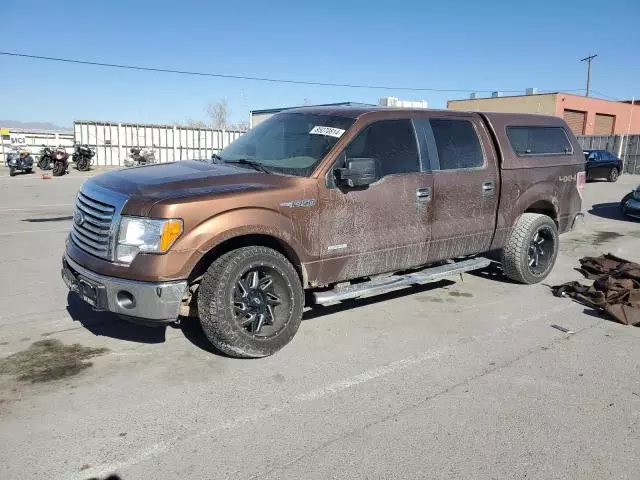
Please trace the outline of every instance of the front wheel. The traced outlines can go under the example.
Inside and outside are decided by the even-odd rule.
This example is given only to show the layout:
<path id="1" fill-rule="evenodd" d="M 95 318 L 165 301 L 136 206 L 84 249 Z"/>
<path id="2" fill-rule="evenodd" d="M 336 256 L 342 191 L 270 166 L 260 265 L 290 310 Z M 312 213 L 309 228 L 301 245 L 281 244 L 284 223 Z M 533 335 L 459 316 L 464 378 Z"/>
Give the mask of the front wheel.
<path id="1" fill-rule="evenodd" d="M 533 213 L 524 213 L 518 219 L 510 234 L 508 241 L 502 251 L 502 265 L 505 275 L 509 278 L 520 283 L 529 284 L 534 284 L 543 280 L 553 268 L 558 254 L 559 238 L 556 224 L 551 218 L 545 215 Z"/>
<path id="2" fill-rule="evenodd" d="M 31 166 L 30 168 L 26 168 L 25 171 L 27 174 L 31 174 L 33 173 L 33 169 Z"/>
<path id="3" fill-rule="evenodd" d="M 76 163 L 76 168 L 80 171 L 88 171 L 89 169 L 89 160 L 85 158 L 80 158 Z"/>
<path id="4" fill-rule="evenodd" d="M 50 162 L 48 157 L 41 157 L 38 161 L 38 167 L 42 170 L 49 170 L 50 168 Z"/>
<path id="5" fill-rule="evenodd" d="M 56 177 L 64 175 L 66 171 L 66 167 L 64 163 L 65 162 L 58 161 L 54 163 L 53 172 L 53 176 Z"/>
<path id="6" fill-rule="evenodd" d="M 617 181 L 619 177 L 619 172 L 617 168 L 612 168 L 609 173 L 607 179 L 609 182 L 613 183 Z"/>
<path id="7" fill-rule="evenodd" d="M 301 322 L 304 303 L 304 293 L 299 276 L 292 264 L 279 252 L 265 247 L 251 246 L 234 250 L 218 258 L 205 273 L 198 291 L 198 310 L 201 324 L 207 337 L 216 348 L 231 356 L 245 358 L 254 358 L 272 355 L 290 342 L 297 331 Z"/>
<path id="8" fill-rule="evenodd" d="M 16 170 L 14 166 L 10 166 L 9 169 L 9 173 L 10 177 L 12 177 L 16 175 Z"/>

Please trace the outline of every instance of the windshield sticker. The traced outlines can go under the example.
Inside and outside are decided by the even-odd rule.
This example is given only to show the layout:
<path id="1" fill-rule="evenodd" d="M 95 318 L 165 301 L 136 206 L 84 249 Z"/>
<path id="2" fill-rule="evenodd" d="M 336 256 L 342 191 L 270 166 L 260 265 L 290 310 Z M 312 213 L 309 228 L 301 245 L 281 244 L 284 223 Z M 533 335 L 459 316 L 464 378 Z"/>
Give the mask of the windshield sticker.
<path id="1" fill-rule="evenodd" d="M 345 133 L 346 130 L 337 128 L 324 126 L 314 126 L 312 130 L 309 132 L 310 134 L 330 136 L 332 137 L 339 138 Z"/>

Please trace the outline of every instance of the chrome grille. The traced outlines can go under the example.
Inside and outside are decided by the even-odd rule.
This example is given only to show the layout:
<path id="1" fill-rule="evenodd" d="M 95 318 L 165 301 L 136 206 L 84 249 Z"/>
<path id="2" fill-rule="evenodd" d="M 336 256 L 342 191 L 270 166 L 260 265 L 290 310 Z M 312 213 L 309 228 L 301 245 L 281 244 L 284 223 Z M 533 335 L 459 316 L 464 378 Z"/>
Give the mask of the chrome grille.
<path id="1" fill-rule="evenodd" d="M 114 206 L 102 202 L 91 198 L 86 194 L 79 192 L 76 200 L 73 225 L 71 232 L 71 238 L 80 248 L 95 256 L 112 261 L 111 234 L 112 224 L 116 209 Z"/>

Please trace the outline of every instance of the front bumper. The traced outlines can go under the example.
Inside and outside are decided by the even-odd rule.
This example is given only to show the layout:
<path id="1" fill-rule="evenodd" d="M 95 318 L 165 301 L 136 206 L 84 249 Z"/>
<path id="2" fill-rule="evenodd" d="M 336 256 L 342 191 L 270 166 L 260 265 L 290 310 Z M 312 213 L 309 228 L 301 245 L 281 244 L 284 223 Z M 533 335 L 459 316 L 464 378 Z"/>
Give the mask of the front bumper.
<path id="1" fill-rule="evenodd" d="M 622 206 L 622 210 L 625 215 L 635 218 L 640 219 L 640 200 L 632 198 L 626 201 Z"/>
<path id="2" fill-rule="evenodd" d="M 62 276 L 69 289 L 77 294 L 86 301 L 96 310 L 104 310 L 145 322 L 158 323 L 166 323 L 174 321 L 178 318 L 181 302 L 187 287 L 187 281 L 161 282 L 145 282 L 129 280 L 101 275 L 86 269 L 75 262 L 65 253 L 62 262 Z"/>

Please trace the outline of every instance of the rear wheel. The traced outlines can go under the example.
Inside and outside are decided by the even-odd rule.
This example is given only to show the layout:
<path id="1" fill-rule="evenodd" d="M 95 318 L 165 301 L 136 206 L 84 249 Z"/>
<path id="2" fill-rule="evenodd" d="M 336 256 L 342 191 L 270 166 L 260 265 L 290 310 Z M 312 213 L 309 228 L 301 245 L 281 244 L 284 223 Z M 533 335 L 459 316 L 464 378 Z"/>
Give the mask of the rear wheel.
<path id="1" fill-rule="evenodd" d="M 31 166 L 30 168 L 26 168 L 25 171 L 28 175 L 29 174 L 33 173 L 33 169 Z"/>
<path id="2" fill-rule="evenodd" d="M 63 176 L 66 170 L 66 167 L 63 162 L 59 161 L 58 161 L 54 163 L 53 172 L 53 176 Z"/>
<path id="3" fill-rule="evenodd" d="M 509 278 L 520 283 L 531 284 L 540 282 L 547 276 L 554 266 L 558 252 L 559 239 L 556 224 L 551 218 L 545 215 L 533 213 L 524 213 L 518 219 L 502 252 L 502 264 L 505 275 Z"/>
<path id="4" fill-rule="evenodd" d="M 216 348 L 231 356 L 249 358 L 263 357 L 273 354 L 290 342 L 300 325 L 304 303 L 304 292 L 298 275 L 292 264 L 280 253 L 270 248 L 253 246 L 234 250 L 218 258 L 207 270 L 198 291 L 198 310 L 201 324 L 207 337 Z"/>
<path id="5" fill-rule="evenodd" d="M 612 168 L 609 173 L 607 177 L 607 180 L 612 183 L 617 181 L 619 177 L 619 172 L 617 168 Z"/>

